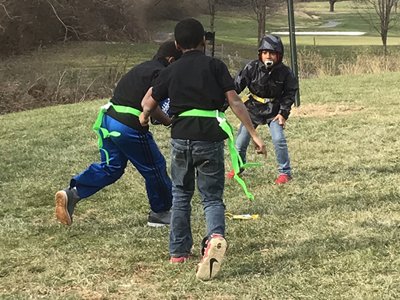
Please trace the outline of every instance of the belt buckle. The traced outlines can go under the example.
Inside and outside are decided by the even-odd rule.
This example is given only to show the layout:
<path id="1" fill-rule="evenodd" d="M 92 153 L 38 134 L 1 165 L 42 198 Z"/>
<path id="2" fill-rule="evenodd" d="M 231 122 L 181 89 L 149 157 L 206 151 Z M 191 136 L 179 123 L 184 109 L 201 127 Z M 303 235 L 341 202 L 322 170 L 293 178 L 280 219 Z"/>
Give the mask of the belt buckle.
<path id="1" fill-rule="evenodd" d="M 102 108 L 102 110 L 107 111 L 112 105 L 111 101 L 110 103 L 109 101 L 108 103 L 104 105 L 100 108 Z"/>
<path id="2" fill-rule="evenodd" d="M 226 119 L 219 116 L 219 112 L 220 111 L 216 110 L 216 118 L 219 123 L 221 123 L 226 120 Z"/>
<path id="3" fill-rule="evenodd" d="M 272 102 L 273 98 L 264 98 L 264 104 L 266 104 Z"/>

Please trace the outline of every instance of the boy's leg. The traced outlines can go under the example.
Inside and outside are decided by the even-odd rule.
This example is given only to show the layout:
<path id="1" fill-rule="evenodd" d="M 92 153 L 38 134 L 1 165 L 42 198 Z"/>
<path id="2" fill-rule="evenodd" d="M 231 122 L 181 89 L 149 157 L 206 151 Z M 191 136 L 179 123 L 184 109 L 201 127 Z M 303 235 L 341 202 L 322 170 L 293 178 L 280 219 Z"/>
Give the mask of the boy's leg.
<path id="1" fill-rule="evenodd" d="M 172 139 L 171 142 L 172 146 L 171 153 L 171 173 L 173 185 L 172 189 L 173 201 L 170 231 L 170 238 L 169 249 L 171 257 L 186 257 L 190 254 L 193 243 L 190 220 L 191 210 L 191 199 L 193 195 L 195 186 L 195 173 L 190 148 L 191 148 L 189 140 Z"/>
<path id="2" fill-rule="evenodd" d="M 151 133 L 149 132 L 144 133 L 131 129 L 125 136 L 118 141 L 118 145 L 130 161 L 144 178 L 145 180 L 145 184 L 151 210 L 156 214 L 165 212 L 169 212 L 172 205 L 172 183 L 170 178 L 167 173 L 166 162 L 164 157 L 160 151 Z"/>
<path id="3" fill-rule="evenodd" d="M 244 164 L 246 161 L 246 154 L 248 146 L 250 142 L 251 137 L 247 130 L 243 125 L 244 124 L 240 124 L 240 125 L 236 139 L 235 146 Z M 235 172 L 236 171 L 232 170 L 231 171 L 227 173 L 227 178 L 231 179 L 235 176 Z M 238 175 L 242 173 L 245 169 L 240 169 Z"/>
<path id="4" fill-rule="evenodd" d="M 243 125 L 244 124 L 240 124 L 240 125 L 236 139 L 236 149 L 238 150 L 239 154 L 242 159 L 243 163 L 247 162 L 246 161 L 246 154 L 248 146 L 250 142 L 251 137 L 247 130 Z"/>
<path id="5" fill-rule="evenodd" d="M 103 123 L 103 126 L 110 131 L 117 131 L 121 133 L 121 137 L 111 138 L 107 138 L 103 140 L 103 149 L 107 151 L 109 156 L 109 163 L 107 164 L 105 152 L 100 150 L 101 163 L 92 163 L 86 170 L 72 178 L 70 185 L 71 188 L 76 188 L 79 196 L 81 199 L 86 198 L 94 194 L 103 188 L 117 181 L 124 173 L 127 163 L 128 158 L 121 150 L 119 144 L 119 139 L 124 138 L 125 132 L 119 125 L 121 123 L 105 115 Z"/>
<path id="6" fill-rule="evenodd" d="M 209 280 L 216 276 L 220 269 L 221 264 L 224 258 L 227 245 L 226 241 L 224 237 L 225 233 L 225 206 L 223 202 L 224 180 L 224 141 L 220 142 L 193 142 L 193 158 L 197 171 L 197 183 L 199 191 L 201 195 L 204 208 L 207 227 L 207 235 L 205 239 L 203 255 L 202 259 L 198 265 L 196 277 L 202 280 Z"/>
<path id="7" fill-rule="evenodd" d="M 205 142 L 197 141 L 193 143 L 193 159 L 197 172 L 197 184 L 201 196 L 205 214 L 207 226 L 207 237 L 214 233 L 224 235 L 225 233 L 225 206 L 223 202 L 223 194 L 225 181 L 224 174 L 224 142 Z"/>
<path id="8" fill-rule="evenodd" d="M 278 170 L 280 175 L 284 175 L 290 177 L 291 177 L 291 173 L 290 158 L 289 158 L 287 142 L 285 137 L 284 130 L 275 120 L 269 124 L 269 128 L 271 136 L 275 151 L 275 153 L 278 165 Z"/>
<path id="9" fill-rule="evenodd" d="M 56 218 L 62 223 L 66 225 L 71 225 L 72 221 L 72 215 L 77 202 L 92 195 L 106 186 L 111 184 L 118 180 L 123 175 L 127 162 L 126 156 L 121 152 L 117 146 L 111 139 L 108 138 L 103 140 L 103 148 L 109 153 L 109 164 L 106 163 L 106 157 L 104 151 L 100 151 L 101 162 L 91 164 L 86 170 L 72 178 L 69 187 L 56 193 L 55 197 L 56 205 Z"/>

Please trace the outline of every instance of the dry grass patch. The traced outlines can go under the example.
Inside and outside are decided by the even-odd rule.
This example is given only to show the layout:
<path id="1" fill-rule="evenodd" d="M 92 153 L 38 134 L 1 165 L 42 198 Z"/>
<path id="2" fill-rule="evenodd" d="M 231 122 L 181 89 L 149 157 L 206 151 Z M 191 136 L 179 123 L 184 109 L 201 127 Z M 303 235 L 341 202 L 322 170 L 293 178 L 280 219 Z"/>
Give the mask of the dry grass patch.
<path id="1" fill-rule="evenodd" d="M 366 108 L 362 106 L 352 105 L 324 104 L 305 104 L 295 108 L 292 111 L 292 116 L 311 117 L 317 117 L 321 118 L 328 117 L 353 114 L 365 109 Z"/>

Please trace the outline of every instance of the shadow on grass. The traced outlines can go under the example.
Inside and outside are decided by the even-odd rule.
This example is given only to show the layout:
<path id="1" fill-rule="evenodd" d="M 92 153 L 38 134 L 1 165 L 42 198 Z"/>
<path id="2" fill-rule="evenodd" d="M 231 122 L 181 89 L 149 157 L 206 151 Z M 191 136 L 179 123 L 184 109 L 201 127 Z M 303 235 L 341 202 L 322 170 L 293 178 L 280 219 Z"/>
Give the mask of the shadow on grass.
<path id="1" fill-rule="evenodd" d="M 363 235 L 352 237 L 340 233 L 306 240 L 298 244 L 294 244 L 289 242 L 272 241 L 269 245 L 268 249 L 263 249 L 261 241 L 258 245 L 253 243 L 248 245 L 248 251 L 243 251 L 234 257 L 238 257 L 229 262 L 234 268 L 224 271 L 226 277 L 247 276 L 255 276 L 260 275 L 269 276 L 291 274 L 301 272 L 307 272 L 312 269 L 321 269 L 321 273 L 342 272 L 346 273 L 363 269 L 370 272 L 394 272 L 397 267 L 395 263 L 395 257 L 391 251 L 399 248 L 400 244 L 398 237 L 394 232 L 400 226 L 397 224 L 386 226 L 385 231 L 390 234 L 377 235 L 369 236 Z M 254 248 L 258 248 L 257 252 Z"/>

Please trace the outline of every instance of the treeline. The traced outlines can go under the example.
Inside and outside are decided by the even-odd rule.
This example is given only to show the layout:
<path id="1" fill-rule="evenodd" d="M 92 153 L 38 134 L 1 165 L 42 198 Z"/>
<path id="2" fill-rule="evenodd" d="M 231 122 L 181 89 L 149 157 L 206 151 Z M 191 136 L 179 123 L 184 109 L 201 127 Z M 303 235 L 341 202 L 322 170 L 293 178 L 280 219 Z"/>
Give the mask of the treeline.
<path id="1" fill-rule="evenodd" d="M 155 22 L 168 19 L 177 21 L 187 16 L 194 16 L 199 13 L 209 13 L 210 6 L 215 3 L 219 8 L 228 6 L 249 7 L 265 3 L 268 7 L 274 1 L 266 0 L 17 0 L 0 0 L 0 56 L 6 56 L 12 54 L 20 54 L 28 50 L 58 42 L 78 40 L 117 41 L 125 40 L 138 41 L 145 41 L 151 38 L 149 30 L 153 27 Z M 304 2 L 308 0 L 294 0 L 298 2 Z M 277 2 L 287 2 L 282 0 Z"/>
<path id="2" fill-rule="evenodd" d="M 61 41 L 82 40 L 115 41 L 122 40 L 143 41 L 149 39 L 149 29 L 154 21 L 169 19 L 178 20 L 190 14 L 207 11 L 206 1 L 162 0 L 17 0 L 0 0 L 0 55 L 19 54 L 27 50 Z"/>

